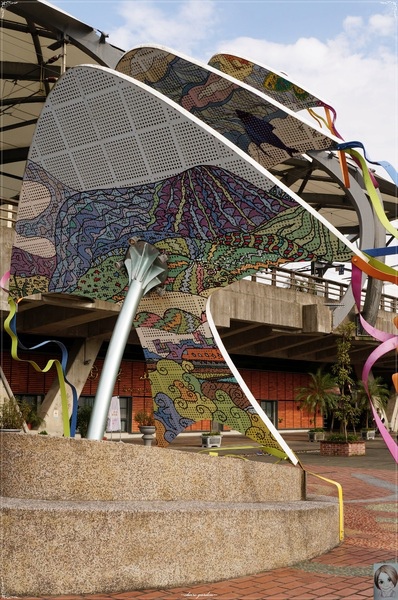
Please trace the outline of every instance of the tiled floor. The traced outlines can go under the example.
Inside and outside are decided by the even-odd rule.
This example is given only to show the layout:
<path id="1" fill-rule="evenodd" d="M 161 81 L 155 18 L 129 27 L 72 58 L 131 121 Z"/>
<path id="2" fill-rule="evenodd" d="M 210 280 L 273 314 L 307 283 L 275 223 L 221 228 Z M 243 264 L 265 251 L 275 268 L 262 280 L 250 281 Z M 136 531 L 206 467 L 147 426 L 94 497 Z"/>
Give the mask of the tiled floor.
<path id="1" fill-rule="evenodd" d="M 349 466 L 311 465 L 311 456 L 307 456 L 305 466 L 308 471 L 321 474 L 342 484 L 344 496 L 345 540 L 341 545 L 324 555 L 289 567 L 211 584 L 202 584 L 172 589 L 135 591 L 115 594 L 104 594 L 58 597 L 63 600 L 109 600 L 194 600 L 198 599 L 227 600 L 334 600 L 344 599 L 353 600 L 373 599 L 373 563 L 398 562 L 397 553 L 398 546 L 397 469 L 384 470 L 357 468 L 355 460 L 349 459 Z M 309 494 L 337 495 L 332 485 L 327 489 L 323 481 L 309 475 L 307 485 Z"/>

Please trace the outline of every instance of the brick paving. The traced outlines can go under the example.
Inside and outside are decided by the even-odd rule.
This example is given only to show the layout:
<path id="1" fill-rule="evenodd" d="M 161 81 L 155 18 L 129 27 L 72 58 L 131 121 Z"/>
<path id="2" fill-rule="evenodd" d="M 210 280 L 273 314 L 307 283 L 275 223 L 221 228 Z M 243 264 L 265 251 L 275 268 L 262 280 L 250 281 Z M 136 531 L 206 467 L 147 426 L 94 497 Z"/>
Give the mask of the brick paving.
<path id="1" fill-rule="evenodd" d="M 398 522 L 397 485 L 398 471 L 394 462 L 381 446 L 379 464 L 381 468 L 377 468 L 376 446 L 371 447 L 370 460 L 357 457 L 345 457 L 330 461 L 322 461 L 312 446 L 301 444 L 298 438 L 294 449 L 295 437 L 291 445 L 299 456 L 298 447 L 304 452 L 300 459 L 306 470 L 340 482 L 343 488 L 344 504 L 345 538 L 342 544 L 321 556 L 301 562 L 293 566 L 214 583 L 193 585 L 171 589 L 130 590 L 123 593 L 57 596 L 58 600 L 198 600 L 202 599 L 221 600 L 354 600 L 373 599 L 373 563 L 398 562 Z M 337 491 L 312 475 L 308 475 L 307 494 L 337 497 Z M 51 600 L 55 598 L 46 596 L 42 600 Z M 29 598 L 23 600 L 39 600 Z"/>

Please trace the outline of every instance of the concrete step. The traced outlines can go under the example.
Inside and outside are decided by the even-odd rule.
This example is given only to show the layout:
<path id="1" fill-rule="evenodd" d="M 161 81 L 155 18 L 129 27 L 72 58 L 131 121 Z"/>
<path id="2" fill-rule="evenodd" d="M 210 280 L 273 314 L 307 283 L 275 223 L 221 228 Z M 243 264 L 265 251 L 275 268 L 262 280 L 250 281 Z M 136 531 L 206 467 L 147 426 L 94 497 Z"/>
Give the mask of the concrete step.
<path id="1" fill-rule="evenodd" d="M 105 441 L 95 441 L 35 435 L 0 433 L 0 470 L 2 474 L 1 495 L 9 497 L 56 500 L 168 500 L 197 500 L 203 498 L 220 502 L 294 501 L 305 499 L 304 475 L 301 469 L 290 464 L 264 464 L 224 457 L 217 457 L 162 448 Z"/>
<path id="2" fill-rule="evenodd" d="M 2 548 L 2 585 L 6 595 L 46 595 L 115 592 L 136 589 L 173 587 L 242 576 L 293 564 L 324 553 L 338 544 L 338 505 L 334 502 L 299 501 L 293 502 L 209 502 L 204 495 L 203 500 L 191 501 L 61 501 L 3 498 L 1 504 L 1 516 L 4 534 Z"/>
<path id="3" fill-rule="evenodd" d="M 2 535 L 1 558 L 2 592 L 7 595 L 26 596 L 118 592 L 134 589 L 173 587 L 248 575 L 305 560 L 326 552 L 339 543 L 338 503 L 305 501 L 305 477 L 302 469 L 288 464 L 271 464 L 202 455 L 168 449 L 34 435 L 0 433 L 1 513 Z"/>

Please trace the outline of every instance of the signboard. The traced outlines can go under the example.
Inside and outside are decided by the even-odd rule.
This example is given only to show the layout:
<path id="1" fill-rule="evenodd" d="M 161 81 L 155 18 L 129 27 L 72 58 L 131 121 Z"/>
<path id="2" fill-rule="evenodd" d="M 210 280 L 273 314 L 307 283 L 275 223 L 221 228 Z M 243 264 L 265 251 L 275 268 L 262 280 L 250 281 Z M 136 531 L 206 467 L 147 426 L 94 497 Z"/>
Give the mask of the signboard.
<path id="1" fill-rule="evenodd" d="M 121 431 L 120 405 L 119 398 L 118 396 L 112 396 L 111 402 L 108 414 L 106 431 L 108 432 L 117 431 Z"/>

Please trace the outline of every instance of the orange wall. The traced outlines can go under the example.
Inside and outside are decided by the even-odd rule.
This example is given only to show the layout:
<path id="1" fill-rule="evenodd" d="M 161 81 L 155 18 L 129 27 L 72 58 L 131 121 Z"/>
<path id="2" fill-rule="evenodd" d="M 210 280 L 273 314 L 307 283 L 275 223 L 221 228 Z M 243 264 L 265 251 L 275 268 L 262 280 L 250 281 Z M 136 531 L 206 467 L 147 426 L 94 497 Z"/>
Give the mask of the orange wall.
<path id="1" fill-rule="evenodd" d="M 280 372 L 240 369 L 242 377 L 257 400 L 278 400 L 278 429 L 298 429 L 322 426 L 322 417 L 318 415 L 316 424 L 311 423 L 313 416 L 304 411 L 297 410 L 297 404 L 294 400 L 294 392 L 295 388 L 305 385 L 308 380 L 308 375 L 301 373 Z M 3 355 L 2 367 L 14 394 L 45 395 L 56 375 L 54 366 L 47 374 L 39 373 L 27 362 L 13 361 L 9 355 Z M 114 395 L 133 397 L 133 409 L 134 413 L 141 410 L 151 411 L 152 403 L 149 380 L 144 378 L 146 364 L 142 361 L 123 361 L 121 368 L 114 390 Z M 103 363 L 103 359 L 97 359 L 82 392 L 82 396 L 94 396 L 98 387 L 99 376 Z M 42 369 L 51 357 L 35 353 L 19 353 L 25 359 L 34 360 Z M 200 421 L 189 427 L 185 431 L 197 431 L 210 430 L 210 421 Z M 133 431 L 138 431 L 137 424 L 133 421 Z"/>

